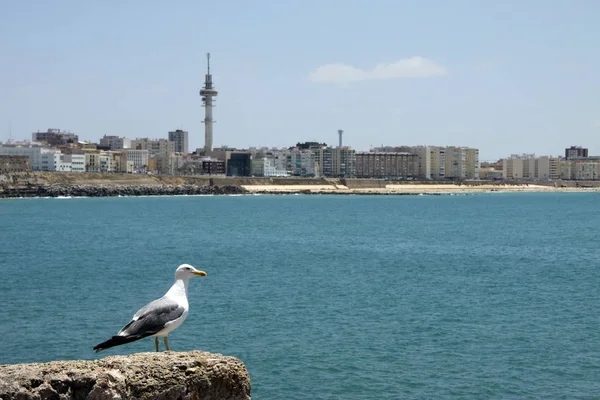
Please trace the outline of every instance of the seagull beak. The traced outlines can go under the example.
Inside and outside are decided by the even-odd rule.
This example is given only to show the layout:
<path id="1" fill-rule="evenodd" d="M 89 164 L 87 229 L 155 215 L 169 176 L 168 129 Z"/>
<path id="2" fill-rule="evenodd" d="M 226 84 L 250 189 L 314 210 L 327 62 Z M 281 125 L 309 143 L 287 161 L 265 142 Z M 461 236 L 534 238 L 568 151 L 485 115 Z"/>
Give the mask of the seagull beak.
<path id="1" fill-rule="evenodd" d="M 193 272 L 193 275 L 198 276 L 203 276 L 203 277 L 207 276 L 206 272 L 198 270 Z"/>

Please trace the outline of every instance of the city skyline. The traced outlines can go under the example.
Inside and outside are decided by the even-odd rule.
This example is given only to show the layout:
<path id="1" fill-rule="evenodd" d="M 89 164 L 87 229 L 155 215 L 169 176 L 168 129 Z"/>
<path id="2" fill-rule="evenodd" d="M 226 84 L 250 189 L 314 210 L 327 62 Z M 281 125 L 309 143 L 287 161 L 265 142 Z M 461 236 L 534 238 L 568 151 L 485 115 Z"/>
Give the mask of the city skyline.
<path id="1" fill-rule="evenodd" d="M 196 148 L 188 147 L 188 131 L 178 128 L 168 131 L 167 135 L 159 136 L 150 135 L 129 137 L 116 135 L 109 135 L 105 134 L 103 137 L 90 140 L 79 138 L 80 141 L 103 145 L 103 140 L 111 139 L 125 140 L 132 142 L 149 139 L 155 141 L 173 141 L 175 146 L 180 149 L 189 149 L 186 151 L 178 151 L 174 149 L 174 152 L 189 154 L 206 151 L 204 146 Z M 252 145 L 247 147 L 231 146 L 215 146 L 215 149 L 226 148 L 241 150 L 282 150 L 296 147 L 300 143 L 318 143 L 330 148 L 340 147 L 340 132 L 345 132 L 342 130 L 337 130 L 338 144 L 332 141 L 312 141 L 296 140 L 296 144 L 291 144 L 280 146 L 262 146 Z M 479 158 L 479 162 L 493 163 L 508 158 L 524 156 L 548 156 L 560 158 L 564 156 L 565 151 L 580 149 L 585 149 L 586 158 L 589 150 L 587 146 L 579 144 L 572 145 L 566 145 L 560 150 L 556 152 L 547 154 L 520 152 L 516 151 L 494 159 L 487 159 Z M 395 148 L 408 146 L 404 144 L 387 144 L 375 145 L 367 149 L 357 149 L 348 144 L 343 144 L 344 147 L 351 148 L 358 152 L 373 152 L 382 151 L 381 148 Z M 31 134 L 53 132 L 71 135 L 76 135 L 79 137 L 79 133 L 57 128 L 49 128 L 46 130 L 36 130 Z M 23 144 L 30 142 L 31 138 L 21 138 L 12 136 L 10 140 L 4 141 L 0 140 L 0 144 L 4 143 Z M 409 147 L 448 147 L 467 148 L 470 146 L 429 144 L 420 143 Z M 593 150 L 589 155 L 594 155 Z M 185 139 L 181 136 L 185 133 Z"/>
<path id="2" fill-rule="evenodd" d="M 202 87 L 208 50 L 214 54 L 211 71 L 220 93 L 215 113 L 214 147 L 286 147 L 300 140 L 337 143 L 337 129 L 344 129 L 344 143 L 360 151 L 383 145 L 471 146 L 480 149 L 482 161 L 502 158 L 517 153 L 557 155 L 567 146 L 580 145 L 593 149 L 600 145 L 600 104 L 598 100 L 600 56 L 590 51 L 599 31 L 593 18 L 600 10 L 600 4 L 588 1 L 549 5 L 538 0 L 525 3 L 513 2 L 483 6 L 474 1 L 459 1 L 448 4 L 438 1 L 353 3 L 353 7 L 334 1 L 275 5 L 262 1 L 230 8 L 217 4 L 198 5 L 184 0 L 177 9 L 152 2 L 85 4 L 72 1 L 28 7 L 27 2 L 9 4 L 0 18 L 0 46 L 4 62 L 0 66 L 0 125 L 0 141 L 8 140 L 10 124 L 13 139 L 27 139 L 30 132 L 50 126 L 63 127 L 93 142 L 104 134 L 160 138 L 176 128 L 190 131 L 190 149 L 204 147 L 203 111 L 198 92 Z M 197 24 L 195 15 L 211 14 L 204 24 Z M 143 7 L 145 19 L 134 18 Z"/>

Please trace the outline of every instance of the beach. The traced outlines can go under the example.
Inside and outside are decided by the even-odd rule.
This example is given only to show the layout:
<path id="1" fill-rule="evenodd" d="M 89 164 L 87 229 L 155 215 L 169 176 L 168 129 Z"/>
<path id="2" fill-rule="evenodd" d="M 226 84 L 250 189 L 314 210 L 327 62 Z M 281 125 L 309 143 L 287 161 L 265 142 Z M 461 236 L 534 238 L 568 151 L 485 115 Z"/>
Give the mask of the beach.
<path id="1" fill-rule="evenodd" d="M 530 184 L 475 184 L 471 185 L 467 184 L 422 184 L 418 183 L 394 184 L 387 184 L 383 187 L 358 187 L 351 188 L 344 185 L 333 183 L 329 185 L 240 185 L 243 189 L 251 193 L 259 193 L 264 194 L 268 193 L 279 194 L 291 193 L 320 194 L 436 194 L 465 193 L 500 192 L 562 192 L 585 191 L 598 191 L 600 188 L 565 187 Z"/>

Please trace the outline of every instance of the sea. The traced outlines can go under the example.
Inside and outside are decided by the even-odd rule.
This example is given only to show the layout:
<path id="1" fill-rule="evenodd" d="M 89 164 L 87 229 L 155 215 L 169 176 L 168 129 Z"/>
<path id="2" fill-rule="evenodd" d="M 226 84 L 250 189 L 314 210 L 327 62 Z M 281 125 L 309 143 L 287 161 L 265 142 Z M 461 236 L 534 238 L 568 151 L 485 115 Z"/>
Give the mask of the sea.
<path id="1" fill-rule="evenodd" d="M 494 193 L 450 196 L 282 195 L 0 199 L 0 364 L 97 358 L 155 350 L 152 337 L 97 353 L 91 348 L 116 333 L 143 304 L 163 295 L 172 283 L 176 266 L 189 262 L 209 275 L 192 279 L 189 289 L 190 315 L 185 323 L 168 337 L 173 351 L 201 350 L 237 357 L 246 364 L 252 380 L 252 399 L 600 399 L 600 193 Z"/>

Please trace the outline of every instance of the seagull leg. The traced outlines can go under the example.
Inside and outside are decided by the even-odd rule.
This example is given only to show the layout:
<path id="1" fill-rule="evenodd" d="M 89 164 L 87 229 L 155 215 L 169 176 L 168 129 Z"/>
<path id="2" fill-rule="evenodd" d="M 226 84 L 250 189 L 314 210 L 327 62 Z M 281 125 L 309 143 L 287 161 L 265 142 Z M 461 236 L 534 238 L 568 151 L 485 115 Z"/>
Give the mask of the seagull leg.
<path id="1" fill-rule="evenodd" d="M 166 351 L 169 351 L 168 338 L 167 336 L 163 336 L 165 337 L 163 338 L 166 349 Z"/>
<path id="2" fill-rule="evenodd" d="M 155 344 L 156 352 L 159 352 L 159 340 L 157 336 L 155 336 Z"/>

